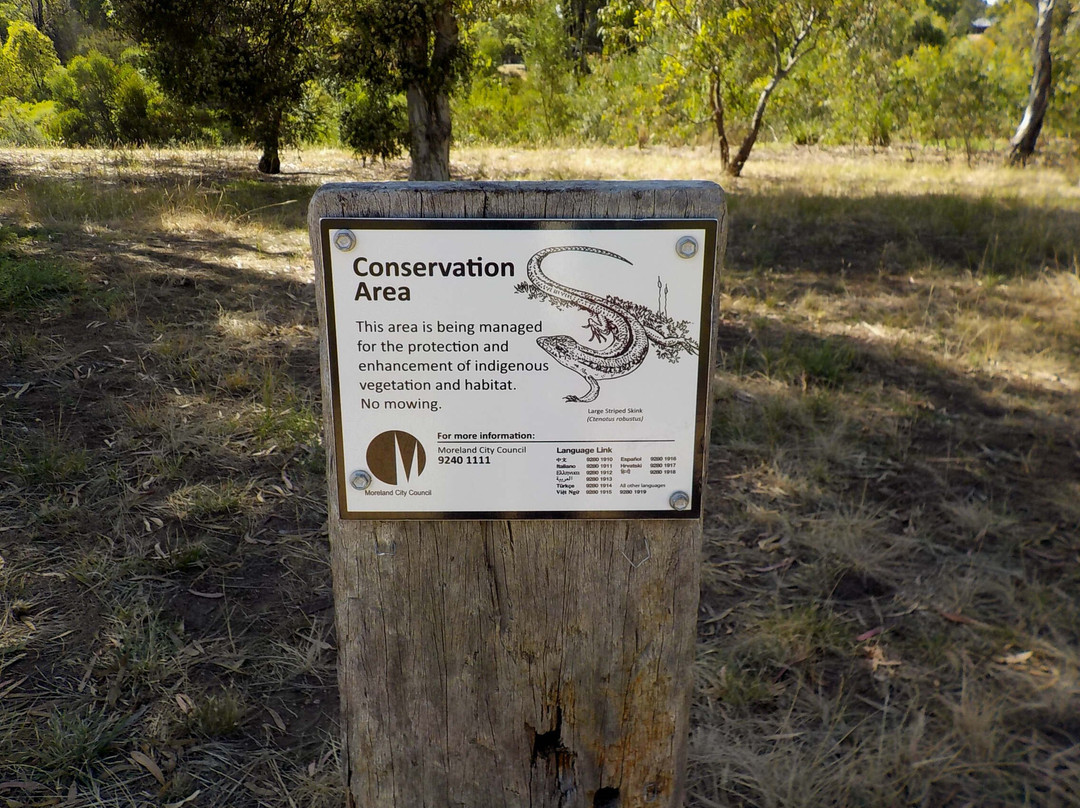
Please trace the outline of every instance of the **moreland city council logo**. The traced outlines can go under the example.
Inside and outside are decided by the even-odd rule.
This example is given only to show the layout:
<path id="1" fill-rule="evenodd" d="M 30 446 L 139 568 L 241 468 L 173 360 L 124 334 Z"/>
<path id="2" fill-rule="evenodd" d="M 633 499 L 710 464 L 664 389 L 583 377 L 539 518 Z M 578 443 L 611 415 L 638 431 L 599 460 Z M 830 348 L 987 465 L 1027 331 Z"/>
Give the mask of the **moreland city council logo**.
<path id="1" fill-rule="evenodd" d="M 421 475 L 426 465 L 426 453 L 424 447 L 416 437 L 404 431 L 394 430 L 381 433 L 370 442 L 366 455 L 368 467 L 372 474 L 383 483 L 396 486 Z"/>

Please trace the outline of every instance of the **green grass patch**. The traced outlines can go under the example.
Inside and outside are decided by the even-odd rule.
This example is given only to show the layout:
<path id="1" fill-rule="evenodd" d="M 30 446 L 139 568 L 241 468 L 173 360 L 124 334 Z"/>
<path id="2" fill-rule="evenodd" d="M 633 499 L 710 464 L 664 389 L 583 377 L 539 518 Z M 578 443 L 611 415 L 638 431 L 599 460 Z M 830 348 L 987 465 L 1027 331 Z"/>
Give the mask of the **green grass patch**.
<path id="1" fill-rule="evenodd" d="M 52 439 L 43 436 L 12 447 L 6 460 L 0 462 L 0 470 L 19 478 L 25 486 L 60 485 L 80 480 L 85 476 L 89 467 L 91 456 L 87 450 L 81 447 L 73 446 L 62 440 Z"/>
<path id="2" fill-rule="evenodd" d="M 93 766 L 112 754 L 126 726 L 124 713 L 101 706 L 65 704 L 58 706 L 43 720 L 8 715 L 10 722 L 0 738 L 0 758 L 15 766 L 23 765 L 37 776 L 53 782 L 72 778 L 87 779 Z"/>
<path id="3" fill-rule="evenodd" d="M 76 295 L 84 289 L 85 283 L 77 271 L 61 261 L 29 257 L 16 254 L 0 254 L 0 311 L 23 311 L 37 308 L 52 301 Z"/>

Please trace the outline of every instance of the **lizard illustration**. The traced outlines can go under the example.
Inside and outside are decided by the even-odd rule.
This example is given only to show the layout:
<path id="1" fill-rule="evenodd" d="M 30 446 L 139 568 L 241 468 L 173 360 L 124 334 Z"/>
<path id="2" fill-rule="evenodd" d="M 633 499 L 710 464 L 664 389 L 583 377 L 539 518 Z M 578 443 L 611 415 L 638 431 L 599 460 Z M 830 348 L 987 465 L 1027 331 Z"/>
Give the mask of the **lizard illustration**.
<path id="1" fill-rule="evenodd" d="M 538 337 L 537 344 L 555 360 L 582 377 L 590 386 L 583 396 L 566 395 L 567 402 L 592 402 L 599 396 L 599 381 L 625 376 L 635 371 L 648 355 L 650 343 L 657 345 L 657 355 L 676 363 L 682 351 L 696 355 L 699 346 L 687 336 L 689 324 L 685 321 L 677 322 L 644 306 L 612 296 L 605 297 L 559 284 L 543 273 L 542 263 L 549 254 L 570 251 L 592 253 L 613 258 L 632 265 L 630 261 L 613 252 L 588 246 L 559 246 L 540 250 L 529 259 L 527 269 L 528 283 L 519 284 L 516 289 L 532 298 L 543 297 L 558 308 L 576 307 L 590 316 L 584 328 L 590 331 L 589 343 L 598 342 L 596 349 L 583 344 L 568 335 Z"/>

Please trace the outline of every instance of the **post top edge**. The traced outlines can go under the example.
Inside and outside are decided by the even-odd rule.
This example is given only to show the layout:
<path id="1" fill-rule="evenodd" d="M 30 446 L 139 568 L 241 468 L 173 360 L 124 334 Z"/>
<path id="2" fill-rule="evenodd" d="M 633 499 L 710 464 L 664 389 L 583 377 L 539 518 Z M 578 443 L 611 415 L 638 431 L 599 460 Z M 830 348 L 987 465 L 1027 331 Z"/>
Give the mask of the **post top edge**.
<path id="1" fill-rule="evenodd" d="M 704 190 L 724 192 L 724 188 L 712 180 L 541 180 L 535 181 L 459 180 L 443 182 L 393 181 L 380 182 L 376 181 L 340 182 L 326 183 L 317 189 L 316 194 L 331 193 L 340 193 L 344 191 L 372 193 L 412 192 L 423 193 L 471 192 L 545 192 L 599 190 L 622 192 L 640 190 L 648 191 L 667 190 Z"/>

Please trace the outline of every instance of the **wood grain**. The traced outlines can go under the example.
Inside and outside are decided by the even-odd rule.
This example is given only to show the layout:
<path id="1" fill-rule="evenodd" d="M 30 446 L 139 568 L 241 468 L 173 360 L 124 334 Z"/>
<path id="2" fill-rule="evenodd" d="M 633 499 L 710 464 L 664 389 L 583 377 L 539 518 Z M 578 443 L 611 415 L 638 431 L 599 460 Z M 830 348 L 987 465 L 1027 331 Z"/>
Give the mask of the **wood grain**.
<path id="1" fill-rule="evenodd" d="M 556 521 L 344 521 L 338 516 L 335 456 L 328 461 L 330 524 L 346 777 L 350 804 L 370 808 L 397 807 L 674 808 L 682 803 L 701 553 L 700 520 Z M 726 243 L 726 206 L 719 186 L 697 182 L 569 183 L 403 183 L 326 185 L 314 196 L 309 213 L 321 318 L 325 324 L 319 220 L 326 217 L 644 219 L 669 218 L 719 218 L 717 269 Z M 325 422 L 329 435 L 333 422 L 326 338 L 321 345 Z"/>

